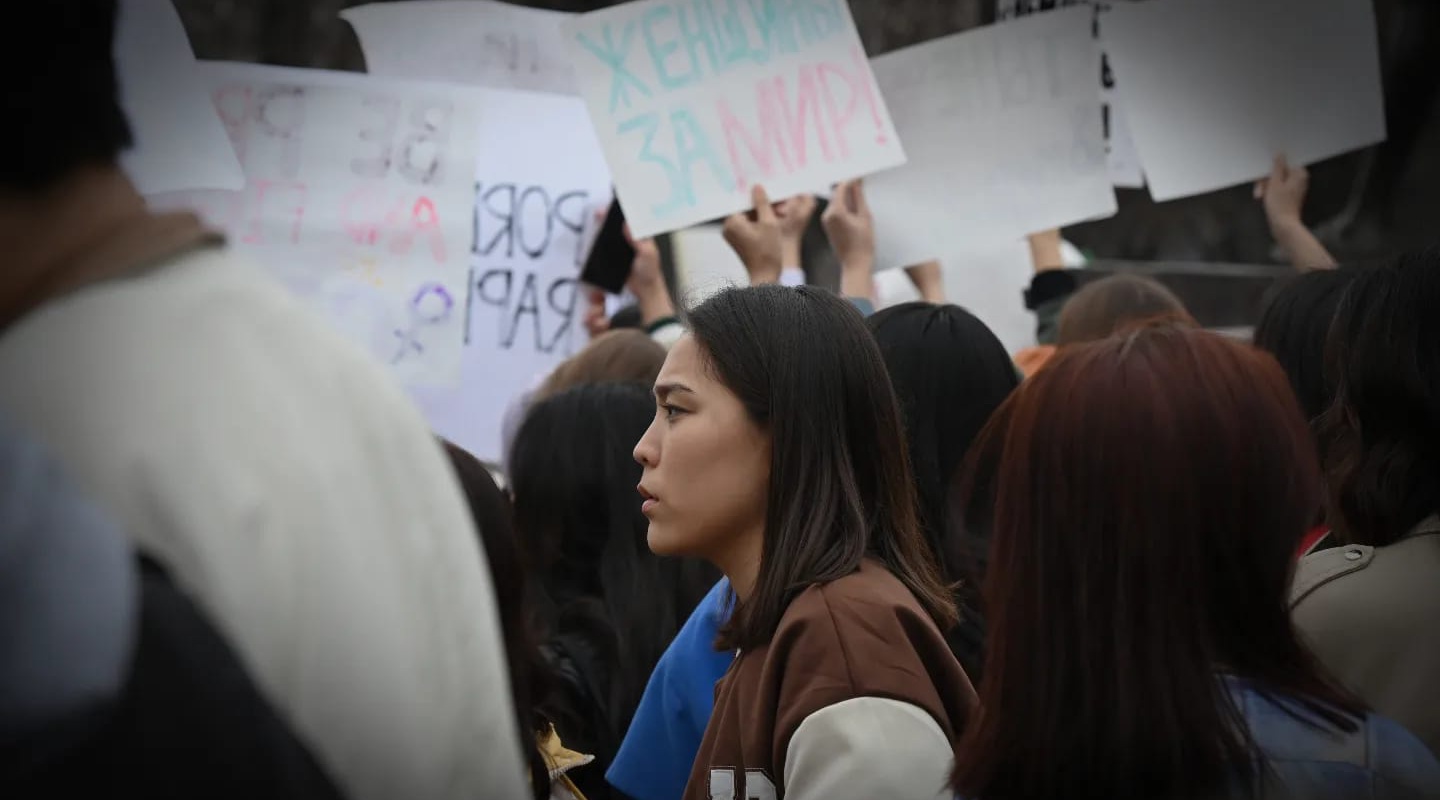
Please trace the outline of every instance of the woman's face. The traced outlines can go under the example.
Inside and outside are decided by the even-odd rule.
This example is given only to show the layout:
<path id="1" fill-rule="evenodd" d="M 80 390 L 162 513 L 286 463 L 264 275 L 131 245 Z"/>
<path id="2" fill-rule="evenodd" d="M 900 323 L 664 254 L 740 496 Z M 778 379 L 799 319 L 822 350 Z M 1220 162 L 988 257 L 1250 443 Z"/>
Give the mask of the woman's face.
<path id="1" fill-rule="evenodd" d="M 686 555 L 706 558 L 726 569 L 726 563 L 741 549 L 757 547 L 763 534 L 771 460 L 769 436 L 751 420 L 738 397 L 711 374 L 703 352 L 693 338 L 687 335 L 673 346 L 655 382 L 656 416 L 633 452 L 644 469 L 640 488 L 649 525 L 648 542 L 651 551 L 661 555 Z"/>

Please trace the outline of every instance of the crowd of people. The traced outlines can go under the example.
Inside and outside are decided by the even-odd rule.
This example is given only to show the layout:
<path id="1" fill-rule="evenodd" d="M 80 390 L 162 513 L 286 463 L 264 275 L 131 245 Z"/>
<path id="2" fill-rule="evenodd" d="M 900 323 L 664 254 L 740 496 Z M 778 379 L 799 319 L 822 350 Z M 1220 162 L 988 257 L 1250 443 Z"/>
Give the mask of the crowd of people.
<path id="1" fill-rule="evenodd" d="M 191 214 L 153 214 L 116 163 L 129 141 L 110 56 L 114 1 L 49 5 L 73 46 L 55 49 L 33 35 L 4 36 L 1 59 L 45 88 L 6 90 L 18 119 L 52 122 L 9 126 L 0 193 L 0 796 L 17 798 L 120 791 L 155 797 L 632 799 L 637 800 L 1160 798 L 1438 798 L 1440 783 L 1440 509 L 1440 248 L 1367 265 L 1337 265 L 1301 220 L 1308 175 L 1281 158 L 1255 195 L 1297 274 L 1273 290 L 1251 342 L 1202 329 L 1176 294 L 1142 276 L 1083 281 L 1062 266 L 1058 231 L 1031 237 L 1036 273 L 1023 302 L 1037 314 L 1037 346 L 1010 354 L 980 318 L 947 301 L 935 262 L 908 269 L 923 300 L 875 311 L 874 226 L 861 181 L 839 185 L 821 220 L 842 268 L 840 292 L 791 283 L 815 198 L 772 199 L 755 186 L 753 210 L 727 218 L 723 232 L 751 278 L 678 314 L 653 242 L 638 240 L 629 286 L 638 306 L 609 317 L 597 292 L 584 315 L 594 339 L 495 420 L 508 449 L 500 472 L 434 433 L 385 371 L 331 332 Z"/>

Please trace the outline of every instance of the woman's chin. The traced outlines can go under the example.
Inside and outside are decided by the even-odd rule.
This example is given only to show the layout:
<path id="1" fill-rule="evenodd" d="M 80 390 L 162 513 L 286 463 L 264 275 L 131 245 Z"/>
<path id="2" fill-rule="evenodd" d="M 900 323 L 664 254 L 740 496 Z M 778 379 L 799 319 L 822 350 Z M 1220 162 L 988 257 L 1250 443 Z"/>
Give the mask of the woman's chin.
<path id="1" fill-rule="evenodd" d="M 661 556 L 675 557 L 689 555 L 689 551 L 685 546 L 683 540 L 679 540 L 665 526 L 652 521 L 648 527 L 647 536 L 647 544 L 652 553 Z"/>

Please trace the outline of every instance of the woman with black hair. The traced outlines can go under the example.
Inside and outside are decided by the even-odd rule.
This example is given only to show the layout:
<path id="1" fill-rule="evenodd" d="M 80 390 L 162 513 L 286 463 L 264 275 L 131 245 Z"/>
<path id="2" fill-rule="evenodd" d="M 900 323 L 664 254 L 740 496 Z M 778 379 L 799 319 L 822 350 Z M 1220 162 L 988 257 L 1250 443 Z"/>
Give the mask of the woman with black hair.
<path id="1" fill-rule="evenodd" d="M 1440 310 L 1440 249 L 1430 249 L 1356 274 L 1341 302 L 1328 340 L 1327 369 L 1335 380 L 1333 404 L 1320 422 L 1320 441 L 1329 484 L 1328 520 L 1341 546 L 1302 559 L 1292 591 L 1294 620 L 1327 667 L 1365 700 L 1412 729 L 1440 755 L 1440 640 L 1435 627 L 1440 615 Z"/>
<path id="2" fill-rule="evenodd" d="M 449 441 L 443 443 L 481 535 L 482 544 L 492 573 L 509 671 L 511 693 L 522 741 L 536 744 L 525 753 L 534 800 L 585 800 L 568 773 L 593 761 L 593 757 L 566 749 L 541 705 L 549 698 L 555 679 L 536 642 L 523 562 L 511 523 L 512 511 L 508 497 L 499 489 L 487 468 L 472 454 Z"/>
<path id="3" fill-rule="evenodd" d="M 715 706 L 684 794 L 690 800 L 718 797 L 943 797 L 953 746 L 973 707 L 973 689 L 942 635 L 955 622 L 955 607 L 921 533 L 898 405 L 878 347 L 853 305 L 821 289 L 764 286 L 723 291 L 689 313 L 690 332 L 673 347 L 655 385 L 655 418 L 634 451 L 645 472 L 640 487 L 649 521 L 648 543 L 656 553 L 704 557 L 725 572 L 737 602 L 715 645 L 737 655 L 716 690 Z"/>
<path id="4" fill-rule="evenodd" d="M 590 800 L 611 797 L 604 774 L 628 726 L 654 664 L 699 601 L 719 577 L 712 567 L 695 559 L 659 559 L 646 546 L 647 522 L 635 489 L 642 472 L 629 453 L 650 422 L 653 405 L 647 388 L 638 384 L 595 384 L 576 387 L 543 400 L 530 410 L 511 451 L 509 481 L 513 498 L 515 531 L 520 543 L 543 651 L 556 676 L 554 691 L 541 707 L 573 747 L 596 756 L 596 765 L 576 775 L 576 783 Z"/>
<path id="5" fill-rule="evenodd" d="M 956 587 L 960 622 L 946 634 L 952 649 L 972 681 L 978 682 L 982 674 L 983 621 L 980 612 L 978 582 L 982 576 L 986 544 L 962 531 L 950 511 L 948 494 L 969 447 L 995 410 L 1019 386 L 1019 374 L 1001 342 L 981 320 L 958 306 L 913 302 L 886 308 L 867 319 L 879 347 L 900 405 L 918 499 L 918 522 L 948 584 Z"/>
<path id="6" fill-rule="evenodd" d="M 1285 372 L 1313 429 L 1334 399 L 1334 380 L 1326 375 L 1325 354 L 1327 338 L 1341 300 L 1359 270 L 1351 269 L 1322 269 L 1303 273 L 1282 284 L 1267 304 L 1253 335 L 1255 345 L 1272 354 Z M 1328 525 L 1320 522 L 1302 538 L 1297 550 L 1297 558 L 1332 544 Z M 1317 521 L 1324 516 L 1317 508 Z"/>

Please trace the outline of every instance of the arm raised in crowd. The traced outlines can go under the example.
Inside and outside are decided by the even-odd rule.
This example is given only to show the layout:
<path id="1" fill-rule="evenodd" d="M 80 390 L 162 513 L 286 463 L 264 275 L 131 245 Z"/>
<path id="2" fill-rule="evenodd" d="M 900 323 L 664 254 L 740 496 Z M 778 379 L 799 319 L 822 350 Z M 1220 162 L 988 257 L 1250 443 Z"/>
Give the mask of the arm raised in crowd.
<path id="1" fill-rule="evenodd" d="M 940 262 L 936 260 L 931 260 L 905 267 L 907 276 L 920 294 L 924 302 L 935 304 L 944 304 L 946 300 Z"/>
<path id="2" fill-rule="evenodd" d="M 784 226 L 775 206 L 771 202 L 763 186 L 757 185 L 752 188 L 753 210 L 735 213 L 726 219 L 723 226 L 723 236 L 742 262 L 753 285 L 778 283 L 785 263 Z"/>
<path id="3" fill-rule="evenodd" d="M 1037 315 L 1037 342 L 1042 345 L 1054 344 L 1058 325 L 1059 314 L 1065 302 L 1079 287 L 1074 276 L 1065 269 L 1062 247 L 1062 236 L 1059 229 L 1052 229 L 1027 236 L 1035 276 L 1025 294 L 1026 307 Z"/>
<path id="4" fill-rule="evenodd" d="M 821 219 L 827 236 L 841 265 L 841 291 L 844 296 L 875 302 L 873 276 L 875 261 L 875 239 L 874 222 L 860 180 L 840 183 Z"/>
<path id="5" fill-rule="evenodd" d="M 774 280 L 786 285 L 804 282 L 802 254 L 802 242 L 806 231 L 817 207 L 817 200 L 813 194 L 800 194 L 774 205 L 774 209 L 780 224 L 783 262 L 783 271 L 775 276 Z M 799 273 L 795 281 L 787 280 L 787 274 Z M 752 285 L 757 284 L 756 276 L 752 274 Z"/>
<path id="6" fill-rule="evenodd" d="M 647 238 L 633 241 L 636 253 L 626 287 L 636 298 L 641 315 L 641 324 L 648 330 L 657 324 L 674 318 L 676 312 L 661 265 L 661 258 L 655 240 Z"/>
<path id="7" fill-rule="evenodd" d="M 1262 202 L 1272 235 L 1287 254 L 1293 266 L 1301 270 L 1336 268 L 1338 263 L 1302 221 L 1302 211 L 1309 187 L 1309 172 L 1302 166 L 1289 164 L 1285 156 L 1277 156 L 1270 175 L 1255 184 L 1255 197 Z"/>

